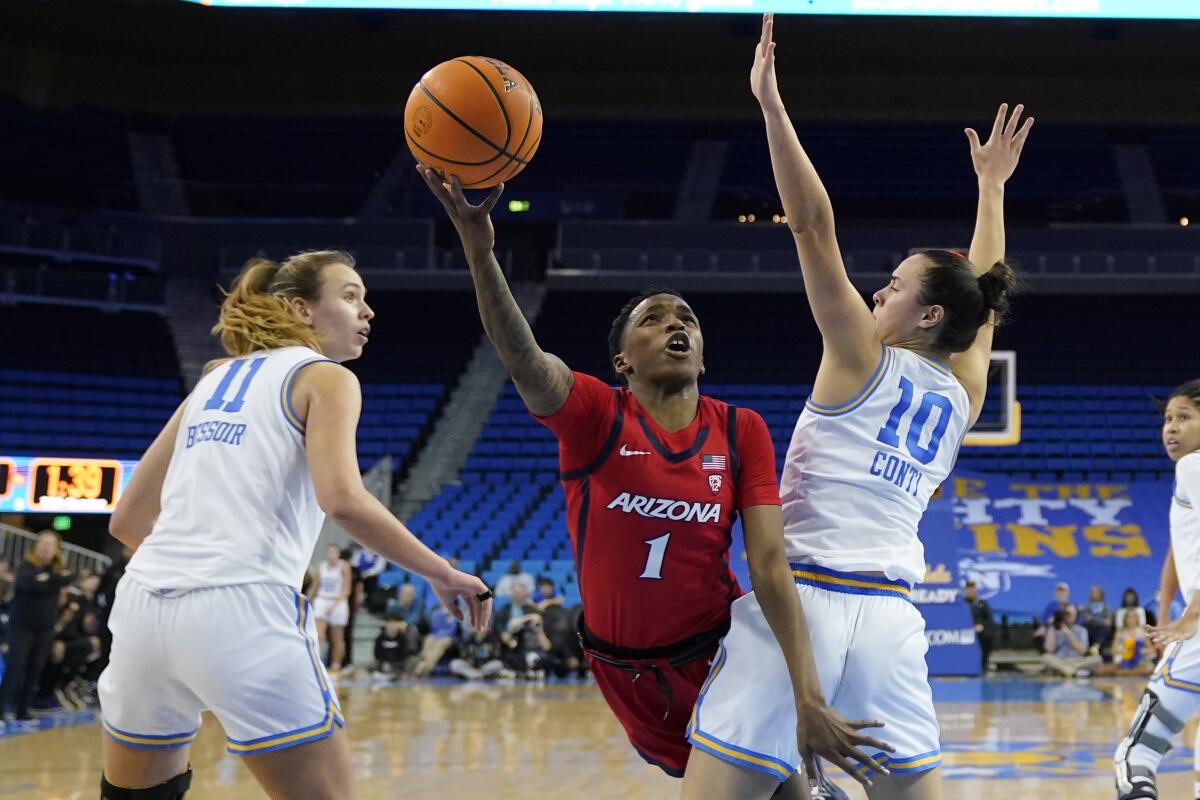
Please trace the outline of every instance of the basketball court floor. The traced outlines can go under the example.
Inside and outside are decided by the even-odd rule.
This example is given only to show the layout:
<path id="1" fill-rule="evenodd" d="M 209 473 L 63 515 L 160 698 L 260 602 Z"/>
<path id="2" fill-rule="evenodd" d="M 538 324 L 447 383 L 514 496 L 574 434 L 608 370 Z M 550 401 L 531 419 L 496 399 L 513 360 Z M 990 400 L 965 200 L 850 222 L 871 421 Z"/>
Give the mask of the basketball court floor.
<path id="1" fill-rule="evenodd" d="M 408 798 L 466 797 L 493 800 L 524 798 L 607 800 L 668 800 L 677 796 L 678 784 L 637 759 L 593 685 L 581 684 L 466 685 L 447 682 L 373 688 L 363 685 L 344 686 L 339 692 L 349 725 L 361 800 Z M 945 753 L 946 797 L 996 800 L 1014 798 L 1111 798 L 1110 758 L 1144 686 L 1144 679 L 1101 679 L 1070 681 L 996 677 L 987 679 L 935 680 L 934 687 Z M 90 800 L 97 796 L 100 770 L 100 734 L 92 711 L 44 720 L 45 730 L 0 736 L 0 799 L 12 800 Z M 220 800 L 264 797 L 238 759 L 225 753 L 220 727 L 209 717 L 192 749 L 195 778 L 188 800 Z M 1165 761 L 1159 790 L 1164 798 L 1191 798 L 1191 748 L 1195 727 L 1190 725 L 1180 746 Z M 853 798 L 864 795 L 843 778 Z"/>

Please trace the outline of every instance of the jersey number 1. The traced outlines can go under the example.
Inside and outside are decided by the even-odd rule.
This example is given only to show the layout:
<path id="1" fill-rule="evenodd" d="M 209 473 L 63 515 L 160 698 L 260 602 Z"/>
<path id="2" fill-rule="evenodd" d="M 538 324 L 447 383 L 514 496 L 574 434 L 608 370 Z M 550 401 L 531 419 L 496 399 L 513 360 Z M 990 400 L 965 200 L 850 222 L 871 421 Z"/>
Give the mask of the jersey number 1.
<path id="1" fill-rule="evenodd" d="M 213 395 L 206 403 L 204 407 L 205 411 L 220 409 L 225 412 L 236 413 L 242 409 L 249 386 L 257 372 L 265 361 L 267 357 L 259 357 L 250 362 L 249 368 L 242 380 L 236 394 L 232 400 L 225 402 L 225 396 L 233 381 L 246 363 L 246 359 L 239 359 L 232 362 L 227 372 L 221 381 Z"/>
<path id="2" fill-rule="evenodd" d="M 661 579 L 661 569 L 669 541 L 672 534 L 669 532 L 661 536 L 645 542 L 650 548 L 647 560 L 643 572 L 639 577 L 645 579 Z"/>

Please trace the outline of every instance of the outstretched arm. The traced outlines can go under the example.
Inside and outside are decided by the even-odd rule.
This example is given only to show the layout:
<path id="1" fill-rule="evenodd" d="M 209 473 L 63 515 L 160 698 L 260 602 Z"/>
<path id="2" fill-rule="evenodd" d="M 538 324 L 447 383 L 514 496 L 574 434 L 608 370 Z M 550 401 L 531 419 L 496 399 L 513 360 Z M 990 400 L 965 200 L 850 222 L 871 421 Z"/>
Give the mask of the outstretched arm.
<path id="1" fill-rule="evenodd" d="M 530 412 L 539 417 L 550 416 L 564 405 L 573 385 L 573 375 L 563 360 L 539 348 L 528 323 L 512 295 L 500 266 L 493 254 L 494 234 L 490 213 L 503 191 L 503 184 L 496 186 L 480 205 L 471 205 L 466 199 L 457 178 L 452 176 L 448 184 L 433 170 L 419 165 L 417 169 L 432 192 L 442 204 L 460 236 L 475 287 L 479 312 L 486 332 Z"/>
<path id="2" fill-rule="evenodd" d="M 1031 116 L 1017 129 L 1025 106 L 1018 104 L 1009 116 L 1008 104 L 1001 104 L 987 143 L 981 145 L 977 132 L 968 128 L 965 132 L 970 144 L 972 161 L 978 178 L 979 194 L 976 223 L 968 258 L 978 273 L 983 274 L 1005 256 L 1004 203 L 1004 186 L 1016 168 L 1023 147 L 1034 122 Z M 982 408 L 995 328 L 990 322 L 981 327 L 971 349 L 951 356 L 951 368 L 969 393 L 972 425 Z"/>
<path id="3" fill-rule="evenodd" d="M 877 365 L 880 355 L 880 344 L 871 314 L 847 275 L 837 243 L 832 204 L 815 168 L 802 147 L 788 116 L 778 89 L 774 63 L 773 14 L 766 14 L 751 74 L 751 88 L 763 111 L 772 165 L 777 187 L 797 248 L 808 300 L 825 345 L 825 361 L 833 357 L 833 366 L 866 377 Z M 862 387 L 860 380 L 852 392 Z"/>

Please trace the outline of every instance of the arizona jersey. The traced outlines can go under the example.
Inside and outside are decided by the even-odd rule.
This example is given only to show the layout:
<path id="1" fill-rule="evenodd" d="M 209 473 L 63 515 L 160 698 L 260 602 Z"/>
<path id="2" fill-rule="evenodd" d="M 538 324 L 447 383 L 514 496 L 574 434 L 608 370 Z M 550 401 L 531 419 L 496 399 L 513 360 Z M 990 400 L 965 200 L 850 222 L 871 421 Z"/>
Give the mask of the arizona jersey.
<path id="1" fill-rule="evenodd" d="M 602 641 L 625 648 L 652 648 L 670 645 L 713 628 L 729 618 L 729 604 L 742 593 L 728 563 L 732 529 L 740 508 L 779 503 L 773 447 L 764 422 L 756 413 L 700 396 L 695 420 L 683 430 L 668 433 L 653 420 L 628 389 L 614 390 L 592 377 L 578 373 L 566 405 L 552 416 L 540 419 L 559 438 L 561 477 L 567 501 L 567 518 L 588 630 Z"/>
<path id="2" fill-rule="evenodd" d="M 915 583 L 922 579 L 926 568 L 923 547 L 917 536 L 917 526 L 935 489 L 947 478 L 954 464 L 969 422 L 969 401 L 965 390 L 947 366 L 904 349 L 884 346 L 879 364 L 864 388 L 851 400 L 837 407 L 820 406 L 809 399 L 795 427 L 784 465 L 781 489 L 788 558 L 841 571 L 882 571 L 890 578 Z"/>
<path id="3" fill-rule="evenodd" d="M 143 585 L 162 594 L 205 587 L 253 583 L 281 584 L 298 589 L 311 557 L 324 517 L 316 499 L 306 457 L 303 424 L 291 407 L 291 388 L 302 367 L 327 359 L 305 346 L 254 352 L 223 364 L 202 378 L 186 402 L 161 496 L 161 512 L 152 530 L 131 559 L 126 571 Z"/>
<path id="4" fill-rule="evenodd" d="M 1200 452 L 1193 452 L 1179 459 L 1175 468 L 1175 481 L 1169 517 L 1172 549 L 1181 592 L 1185 603 L 1190 601 L 1193 595 L 1200 587 Z"/>

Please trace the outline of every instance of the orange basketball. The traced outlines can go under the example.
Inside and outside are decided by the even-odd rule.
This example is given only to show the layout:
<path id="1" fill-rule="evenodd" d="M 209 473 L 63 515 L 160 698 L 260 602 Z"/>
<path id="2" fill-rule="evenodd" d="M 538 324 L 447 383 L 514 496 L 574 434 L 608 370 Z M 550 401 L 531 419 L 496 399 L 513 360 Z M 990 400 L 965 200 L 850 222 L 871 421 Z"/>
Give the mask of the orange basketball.
<path id="1" fill-rule="evenodd" d="M 519 71 L 496 59 L 474 56 L 465 56 L 443 62 L 426 73 L 412 90 L 405 107 L 405 135 L 410 150 L 419 162 L 447 176 L 456 175 L 464 188 L 489 188 L 520 173 L 537 150 L 542 135 L 542 109 L 534 89 Z"/>

